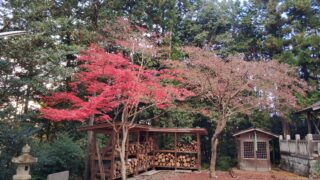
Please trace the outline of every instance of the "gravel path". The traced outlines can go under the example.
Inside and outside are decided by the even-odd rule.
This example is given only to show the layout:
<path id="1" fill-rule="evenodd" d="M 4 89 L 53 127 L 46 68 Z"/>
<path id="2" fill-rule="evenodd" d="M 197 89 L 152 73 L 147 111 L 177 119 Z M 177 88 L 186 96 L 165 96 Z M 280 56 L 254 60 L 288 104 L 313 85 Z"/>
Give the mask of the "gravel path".
<path id="1" fill-rule="evenodd" d="M 217 172 L 217 178 L 214 179 L 223 180 L 308 180 L 308 178 L 302 177 L 285 171 L 277 170 L 273 170 L 269 172 L 258 172 L 246 171 L 242 171 L 236 169 L 232 170 L 233 174 L 233 178 L 230 172 L 220 171 Z M 130 178 L 130 180 L 213 180 L 213 178 L 209 178 L 209 173 L 207 170 L 191 172 L 185 171 L 187 172 L 177 172 L 170 170 L 163 170 L 156 173 L 148 176 L 140 175 L 133 178 Z"/>

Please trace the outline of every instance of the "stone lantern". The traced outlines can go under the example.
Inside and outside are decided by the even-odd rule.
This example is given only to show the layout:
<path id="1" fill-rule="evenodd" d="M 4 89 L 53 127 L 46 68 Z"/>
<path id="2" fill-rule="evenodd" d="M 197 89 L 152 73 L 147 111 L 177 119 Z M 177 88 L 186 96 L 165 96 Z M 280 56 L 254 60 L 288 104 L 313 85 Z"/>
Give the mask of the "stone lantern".
<path id="1" fill-rule="evenodd" d="M 22 155 L 21 155 L 17 157 L 13 157 L 12 160 L 13 163 L 17 164 L 16 175 L 13 176 L 13 180 L 29 180 L 31 179 L 31 175 L 29 174 L 30 170 L 30 165 L 36 163 L 38 159 L 34 157 L 29 154 L 31 149 L 29 145 L 27 143 L 22 149 Z"/>

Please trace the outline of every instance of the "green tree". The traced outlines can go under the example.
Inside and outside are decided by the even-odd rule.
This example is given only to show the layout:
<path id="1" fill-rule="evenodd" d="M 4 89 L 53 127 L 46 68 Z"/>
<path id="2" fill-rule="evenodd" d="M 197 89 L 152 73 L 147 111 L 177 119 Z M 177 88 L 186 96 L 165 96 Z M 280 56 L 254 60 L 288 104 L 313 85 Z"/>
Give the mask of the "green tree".
<path id="1" fill-rule="evenodd" d="M 37 0 L 33 1 L 8 0 L 0 2 L 0 27 L 1 31 L 20 30 L 28 31 L 25 35 L 17 37 L 4 39 L 0 39 L 0 101 L 0 120 L 12 128 L 15 124 L 19 126 L 23 123 L 37 123 L 40 128 L 36 136 L 43 140 L 45 135 L 45 140 L 49 140 L 54 137 L 55 133 L 62 129 L 74 132 L 73 126 L 78 125 L 73 123 L 63 124 L 54 123 L 38 119 L 39 97 L 46 95 L 48 91 L 63 89 L 70 89 L 66 84 L 71 81 L 71 75 L 77 65 L 75 59 L 80 50 L 84 48 L 92 42 L 97 42 L 102 40 L 103 35 L 99 35 L 102 31 L 105 24 L 113 19 L 117 14 L 110 15 L 113 10 L 119 8 L 113 2 L 105 1 L 94 1 L 87 3 L 75 0 L 61 1 L 52 0 L 44 1 Z M 8 147 L 4 144 L 0 145 L 4 147 Z"/>
<path id="2" fill-rule="evenodd" d="M 251 1 L 245 1 L 241 8 L 237 16 L 237 21 L 234 26 L 233 31 L 235 42 L 230 48 L 233 52 L 243 53 L 246 60 L 260 60 L 265 58 L 263 47 L 263 34 L 264 28 L 263 28 L 265 16 L 266 5 L 265 1 L 249 0 Z"/>
<path id="3" fill-rule="evenodd" d="M 236 18 L 239 12 L 240 2 L 238 1 L 224 0 L 222 1 L 200 1 L 193 4 L 192 8 L 189 8 L 190 10 L 186 12 L 186 17 L 184 17 L 177 28 L 177 33 L 184 44 L 194 44 L 201 47 L 212 48 L 219 50 L 221 52 L 225 53 L 227 48 L 233 41 L 232 28 L 235 26 Z"/>
<path id="4" fill-rule="evenodd" d="M 320 47 L 320 36 L 319 32 L 320 24 L 320 5 L 317 1 L 313 0 L 301 0 L 297 1 L 291 0 L 285 0 L 281 7 L 281 13 L 284 14 L 284 19 L 285 23 L 284 25 L 286 32 L 283 36 L 286 40 L 285 46 L 282 53 L 278 58 L 282 61 L 292 64 L 299 65 L 301 68 L 302 76 L 307 80 L 318 80 L 319 69 Z"/>
<path id="5" fill-rule="evenodd" d="M 38 158 L 38 161 L 32 168 L 33 179 L 46 179 L 47 175 L 54 173 L 68 170 L 70 173 L 70 179 L 82 179 L 82 173 L 84 169 L 85 151 L 84 152 L 85 146 L 85 141 L 80 140 L 76 141 L 67 134 L 60 134 L 51 142 L 46 142 L 32 141 L 32 155 Z"/>

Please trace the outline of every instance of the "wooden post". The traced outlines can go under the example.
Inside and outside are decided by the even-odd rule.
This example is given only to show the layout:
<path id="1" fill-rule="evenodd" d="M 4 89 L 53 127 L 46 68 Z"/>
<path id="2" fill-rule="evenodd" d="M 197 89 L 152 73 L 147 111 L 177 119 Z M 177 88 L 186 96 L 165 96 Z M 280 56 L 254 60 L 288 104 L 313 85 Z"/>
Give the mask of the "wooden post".
<path id="1" fill-rule="evenodd" d="M 271 160 L 270 153 L 270 147 L 269 149 L 270 145 L 269 140 L 266 140 L 266 146 L 267 156 L 268 166 L 268 170 L 271 170 L 271 161 L 270 158 Z"/>
<path id="2" fill-rule="evenodd" d="M 176 163 L 177 164 L 176 162 L 177 158 L 177 134 L 175 131 L 174 136 L 174 149 L 175 157 L 174 155 L 175 159 L 174 163 L 175 171 L 177 167 Z"/>
<path id="3" fill-rule="evenodd" d="M 312 134 L 307 134 L 306 137 L 307 142 L 308 144 L 307 143 L 308 151 L 308 156 L 311 157 L 313 152 L 312 141 L 313 139 Z"/>
<path id="4" fill-rule="evenodd" d="M 89 151 L 89 156 L 88 154 L 90 161 L 90 171 L 89 169 L 90 175 L 90 179 L 92 179 L 90 180 L 95 179 L 96 173 L 95 160 L 94 156 L 95 158 L 95 150 L 94 152 L 95 148 L 93 147 L 91 147 Z M 94 133 L 91 135 L 93 136 L 91 144 L 95 144 L 96 142 L 96 133 L 92 131 L 90 132 Z"/>
<path id="5" fill-rule="evenodd" d="M 275 164 L 276 159 L 275 156 L 275 142 L 274 144 L 275 140 L 273 138 L 271 142 L 272 142 L 272 152 L 273 152 L 272 156 L 272 160 Z"/>
<path id="6" fill-rule="evenodd" d="M 300 140 L 300 135 L 299 134 L 295 134 L 296 150 L 295 152 L 298 154 L 300 154 L 299 143 L 298 143 Z"/>
<path id="7" fill-rule="evenodd" d="M 102 179 L 103 180 L 105 180 L 105 176 L 103 162 L 101 157 L 100 150 L 98 143 L 97 142 L 95 143 L 96 147 L 96 151 L 98 160 L 98 164 L 99 168 L 100 176 Z"/>
<path id="8" fill-rule="evenodd" d="M 154 137 L 155 135 L 152 136 L 153 140 L 153 149 L 152 156 L 155 157 L 155 154 L 157 153 L 155 153 L 157 145 L 156 146 L 157 142 L 156 139 Z M 155 170 L 154 160 L 153 159 L 152 165 L 152 169 Z M 149 132 L 147 132 L 147 137 L 149 137 Z"/>
<path id="9" fill-rule="evenodd" d="M 307 122 L 308 130 L 308 134 L 312 134 L 312 128 L 311 119 L 311 115 L 308 111 L 307 114 Z"/>
<path id="10" fill-rule="evenodd" d="M 198 133 L 196 134 L 197 138 L 197 153 L 198 165 L 198 169 L 200 172 L 201 168 L 201 153 L 200 138 L 200 134 Z"/>
<path id="11" fill-rule="evenodd" d="M 149 138 L 149 132 L 146 132 L 146 134 L 145 139 L 148 140 Z"/>
<path id="12" fill-rule="evenodd" d="M 136 135 L 137 140 L 136 138 L 136 144 L 139 145 L 140 145 L 140 130 L 137 131 L 137 137 Z M 134 174 L 135 176 L 139 174 L 139 166 L 136 166 L 134 172 Z M 138 152 L 135 153 L 138 154 Z M 138 158 L 137 156 L 136 158 Z"/>
<path id="13" fill-rule="evenodd" d="M 111 160 L 109 175 L 110 179 L 114 179 L 115 169 L 115 150 L 116 140 L 116 136 L 114 131 L 112 131 L 111 139 L 112 143 L 112 147 Z"/>

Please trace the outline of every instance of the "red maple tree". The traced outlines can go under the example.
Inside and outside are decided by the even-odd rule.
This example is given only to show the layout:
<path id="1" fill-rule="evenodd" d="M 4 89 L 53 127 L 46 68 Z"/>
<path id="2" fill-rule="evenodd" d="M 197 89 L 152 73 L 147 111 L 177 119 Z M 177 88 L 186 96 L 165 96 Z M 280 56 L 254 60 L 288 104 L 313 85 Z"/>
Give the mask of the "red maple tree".
<path id="1" fill-rule="evenodd" d="M 136 124 L 138 114 L 152 107 L 165 108 L 171 105 L 174 100 L 183 100 L 193 94 L 185 89 L 176 87 L 169 83 L 164 83 L 164 81 L 173 80 L 179 80 L 175 71 L 166 69 L 162 70 L 149 70 L 131 63 L 128 59 L 124 58 L 122 55 L 107 53 L 101 48 L 95 45 L 91 45 L 89 49 L 78 58 L 80 71 L 74 75 L 74 81 L 68 85 L 73 89 L 69 92 L 56 92 L 49 96 L 44 97 L 45 107 L 41 109 L 42 117 L 54 121 L 85 121 L 94 117 L 94 121 L 100 121 L 112 124 L 117 132 L 121 132 L 122 136 L 118 136 L 117 145 L 120 156 L 122 166 L 121 170 L 123 179 L 126 179 L 125 146 L 128 136 L 128 130 Z M 121 127 L 117 129 L 115 125 L 116 118 L 111 115 L 112 113 L 121 115 Z"/>

